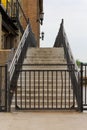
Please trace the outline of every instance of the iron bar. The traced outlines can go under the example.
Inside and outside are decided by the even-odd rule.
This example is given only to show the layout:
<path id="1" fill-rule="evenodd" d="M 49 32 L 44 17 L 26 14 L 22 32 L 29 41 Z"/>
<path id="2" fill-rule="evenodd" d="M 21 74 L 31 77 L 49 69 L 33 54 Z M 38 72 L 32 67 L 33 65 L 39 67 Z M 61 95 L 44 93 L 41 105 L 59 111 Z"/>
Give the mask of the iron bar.
<path id="1" fill-rule="evenodd" d="M 35 107 L 35 70 L 34 72 L 34 109 Z"/>
<path id="2" fill-rule="evenodd" d="M 66 70 L 64 74 L 65 80 L 65 109 L 66 107 L 66 102 L 67 104 L 66 99 L 67 99 L 66 96 L 66 81 L 67 83 L 66 78 Z"/>
<path id="3" fill-rule="evenodd" d="M 40 108 L 40 71 L 38 71 L 38 108 Z"/>
<path id="4" fill-rule="evenodd" d="M 52 72 L 52 109 L 53 107 L 53 70 Z"/>
<path id="5" fill-rule="evenodd" d="M 58 72 L 56 70 L 56 109 L 58 106 L 57 107 L 58 100 Z"/>
<path id="6" fill-rule="evenodd" d="M 62 74 L 63 72 L 61 70 L 61 84 L 62 82 L 61 87 L 62 87 L 61 92 L 61 107 L 62 109 L 63 101 L 63 75 Z M 60 87 L 60 86 L 59 85 L 59 87 Z"/>
<path id="7" fill-rule="evenodd" d="M 44 70 L 43 72 L 43 109 L 44 107 Z"/>
<path id="8" fill-rule="evenodd" d="M 69 96 L 69 109 L 70 107 L 70 94 L 71 96 L 70 91 L 70 82 L 71 84 L 70 79 L 70 71 L 69 74 L 69 92 L 68 90 Z"/>
<path id="9" fill-rule="evenodd" d="M 86 103 L 86 94 L 87 96 L 86 87 L 86 80 L 85 81 L 85 86 L 84 84 L 85 90 L 85 105 Z M 84 73 L 85 80 L 86 78 L 86 65 L 84 66 L 85 68 L 85 75 Z"/>
<path id="10" fill-rule="evenodd" d="M 5 66 L 5 111 L 7 111 L 7 63 Z M 9 105 L 9 107 L 10 107 L 10 106 Z"/>
<path id="11" fill-rule="evenodd" d="M 49 71 L 47 71 L 47 108 L 49 108 Z"/>
<path id="12" fill-rule="evenodd" d="M 26 88 L 27 90 L 26 81 L 26 70 L 24 74 L 25 78 L 25 110 L 26 108 L 26 104 L 27 106 L 26 99 Z"/>
<path id="13" fill-rule="evenodd" d="M 22 87 L 23 84 L 22 83 L 23 79 L 22 81 L 23 75 L 22 77 L 23 73 L 21 71 L 20 73 L 20 100 L 21 98 L 20 106 L 22 109 L 22 97 L 23 85 Z"/>
<path id="14" fill-rule="evenodd" d="M 62 69 L 50 70 L 46 69 L 42 70 L 38 69 L 39 70 L 30 69 L 32 70 L 26 69 L 22 69 L 17 71 L 17 73 L 22 73 L 22 78 L 18 79 L 21 80 L 20 83 L 22 82 L 22 93 L 23 91 L 23 85 L 25 90 L 26 91 L 22 94 L 22 98 L 19 99 L 22 100 L 23 105 L 25 102 L 25 106 L 21 105 L 23 106 L 21 108 L 19 105 L 20 109 L 31 110 L 39 110 L 43 109 L 44 110 L 49 109 L 47 110 L 53 109 L 51 110 L 58 109 L 56 110 L 63 109 L 61 110 L 65 109 L 66 110 L 71 109 L 72 100 L 74 105 L 73 109 L 76 109 L 78 106 L 79 105 L 75 106 L 75 100 L 76 100 L 71 82 L 71 78 L 70 76 L 73 71 L 76 71 L 71 68 L 71 70 L 67 70 L 67 67 L 66 69 Z M 26 98 L 22 99 L 24 95 L 25 97 Z M 24 75 L 24 81 L 23 83 L 23 77 Z M 72 96 L 73 94 L 73 98 L 71 98 Z M 29 105 L 26 104 L 30 103 L 29 104 Z M 28 83 L 29 85 L 26 84 Z M 28 93 L 28 97 L 27 95 Z M 18 104 L 18 101 L 17 102 Z"/>
<path id="15" fill-rule="evenodd" d="M 31 108 L 31 71 L 29 71 L 29 108 Z"/>

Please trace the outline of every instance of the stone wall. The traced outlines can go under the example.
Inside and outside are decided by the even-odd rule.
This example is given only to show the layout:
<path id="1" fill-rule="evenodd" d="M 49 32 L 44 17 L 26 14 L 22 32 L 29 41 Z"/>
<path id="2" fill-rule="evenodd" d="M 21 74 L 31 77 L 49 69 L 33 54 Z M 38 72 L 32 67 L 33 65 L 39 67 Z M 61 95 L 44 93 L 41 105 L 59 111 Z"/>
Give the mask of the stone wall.
<path id="1" fill-rule="evenodd" d="M 5 49 L 7 50 L 4 49 L 1 49 L 0 52 L 0 65 L 5 65 L 8 58 L 9 54 L 11 50 L 9 49 L 10 50 Z"/>

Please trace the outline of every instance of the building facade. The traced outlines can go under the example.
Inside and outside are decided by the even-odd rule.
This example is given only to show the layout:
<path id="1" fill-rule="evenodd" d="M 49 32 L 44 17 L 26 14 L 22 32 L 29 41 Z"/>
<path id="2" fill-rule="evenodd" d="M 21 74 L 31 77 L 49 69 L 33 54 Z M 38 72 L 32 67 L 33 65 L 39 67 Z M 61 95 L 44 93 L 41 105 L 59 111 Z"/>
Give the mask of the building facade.
<path id="1" fill-rule="evenodd" d="M 43 0 L 22 0 L 20 1 L 23 9 L 26 17 L 29 18 L 31 25 L 33 33 L 34 32 L 36 40 L 37 40 L 37 45 L 39 48 L 40 45 L 40 41 L 39 43 L 40 39 L 40 25 L 41 25 L 40 21 L 41 23 L 40 19 L 41 21 L 41 17 L 43 21 L 43 16 L 41 16 L 41 13 L 43 15 Z M 25 23 L 23 20 L 24 24 L 25 24 Z"/>
<path id="2" fill-rule="evenodd" d="M 21 24 L 25 30 L 26 26 L 25 18 L 26 17 L 27 21 L 29 19 L 32 29 L 33 32 L 37 42 L 37 47 L 40 47 L 40 25 L 42 25 L 43 19 L 43 0 L 1 0 L 0 3 L 0 50 L 2 54 L 3 52 L 2 58 L 3 57 L 5 56 L 3 56 L 5 53 L 4 54 L 5 50 L 7 54 L 7 50 L 8 52 L 9 53 L 12 48 L 15 48 L 16 50 L 18 43 L 19 45 L 19 42 L 21 38 L 22 33 L 21 32 L 20 27 L 18 27 L 17 23 L 16 19 L 17 21 L 17 14 L 18 16 L 19 21 L 20 19 Z M 15 17 L 15 21 L 14 19 Z M 18 3 L 20 4 L 17 4 Z M 24 16 L 25 14 L 25 17 Z"/>

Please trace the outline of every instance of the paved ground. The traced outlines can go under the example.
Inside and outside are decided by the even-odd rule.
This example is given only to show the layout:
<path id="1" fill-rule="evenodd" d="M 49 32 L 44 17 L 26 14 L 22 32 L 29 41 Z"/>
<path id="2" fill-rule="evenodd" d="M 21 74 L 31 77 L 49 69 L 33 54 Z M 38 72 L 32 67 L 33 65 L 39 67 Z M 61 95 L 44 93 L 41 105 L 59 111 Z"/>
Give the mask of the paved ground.
<path id="1" fill-rule="evenodd" d="M 68 112 L 16 112 L 12 113 L 0 113 L 0 130 L 87 130 L 87 113 Z"/>

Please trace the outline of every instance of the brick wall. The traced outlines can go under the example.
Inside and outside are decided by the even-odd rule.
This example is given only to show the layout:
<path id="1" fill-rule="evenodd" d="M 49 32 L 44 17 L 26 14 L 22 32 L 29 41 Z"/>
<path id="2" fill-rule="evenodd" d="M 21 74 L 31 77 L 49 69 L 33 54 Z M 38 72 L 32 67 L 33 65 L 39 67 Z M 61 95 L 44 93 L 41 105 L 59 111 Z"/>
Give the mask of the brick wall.
<path id="1" fill-rule="evenodd" d="M 39 48 L 39 38 L 40 30 L 40 26 L 39 22 L 37 22 L 38 17 L 39 19 L 39 0 L 21 0 L 22 7 L 24 11 L 24 12 L 28 19 L 29 17 L 31 25 L 31 26 L 36 38 L 38 45 Z"/>

